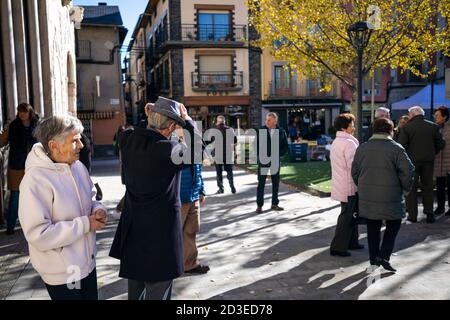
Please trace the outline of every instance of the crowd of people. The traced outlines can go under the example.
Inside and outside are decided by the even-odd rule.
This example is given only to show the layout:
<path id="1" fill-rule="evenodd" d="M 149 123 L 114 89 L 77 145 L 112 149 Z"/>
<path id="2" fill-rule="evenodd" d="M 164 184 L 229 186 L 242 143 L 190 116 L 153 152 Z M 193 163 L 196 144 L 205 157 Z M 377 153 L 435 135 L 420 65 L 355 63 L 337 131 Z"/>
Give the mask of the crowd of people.
<path id="1" fill-rule="evenodd" d="M 122 201 L 120 218 L 109 255 L 121 261 L 119 276 L 128 280 L 128 298 L 134 300 L 170 299 L 174 279 L 184 274 L 206 274 L 211 268 L 199 261 L 196 238 L 200 228 L 200 212 L 206 198 L 202 173 L 202 162 L 206 145 L 215 140 L 205 141 L 183 104 L 160 96 L 156 102 L 145 107 L 146 127 L 120 128 L 114 140 L 121 163 L 121 177 L 127 191 Z M 8 186 L 11 192 L 7 215 L 7 234 L 13 234 L 18 217 L 25 237 L 28 242 L 31 262 L 44 281 L 50 297 L 55 300 L 98 300 L 96 266 L 96 232 L 104 228 L 107 222 L 107 210 L 101 203 L 101 190 L 95 186 L 90 177 L 90 144 L 79 119 L 71 116 L 52 116 L 39 121 L 30 104 L 20 104 L 17 109 L 17 117 L 0 135 L 0 146 L 9 145 Z M 355 117 L 349 113 L 340 114 L 334 121 L 336 136 L 331 148 L 332 188 L 331 197 L 342 204 L 330 250 L 331 256 L 348 257 L 351 251 L 365 248 L 359 241 L 358 225 L 363 220 L 367 227 L 370 266 L 396 272 L 389 261 L 406 211 L 411 224 L 418 221 L 418 186 L 421 191 L 426 221 L 433 224 L 435 215 L 450 214 L 450 209 L 445 213 L 446 192 L 450 199 L 450 148 L 444 143 L 450 136 L 449 110 L 442 106 L 435 111 L 435 123 L 424 119 L 424 109 L 416 106 L 409 109 L 409 115 L 402 117 L 395 129 L 388 109 L 377 109 L 375 120 L 362 144 L 353 136 L 355 129 Z M 283 211 L 278 196 L 280 177 L 281 159 L 288 151 L 287 135 L 278 125 L 278 115 L 269 112 L 256 140 L 258 159 L 256 198 L 256 213 L 263 214 L 265 183 L 269 175 L 272 182 L 271 210 Z M 216 126 L 224 144 L 215 146 L 215 151 L 221 154 L 216 160 L 218 195 L 225 192 L 222 172 L 225 168 L 232 195 L 236 193 L 233 176 L 234 148 L 237 142 L 233 129 L 227 126 L 225 117 L 218 116 Z M 433 212 L 433 195 L 434 177 L 437 185 L 437 207 Z M 384 223 L 387 227 L 381 242 L 381 229 Z M 265 157 L 260 158 L 261 148 Z"/>
<path id="2" fill-rule="evenodd" d="M 359 244 L 356 217 L 364 218 L 367 226 L 370 266 L 381 266 L 392 272 L 397 271 L 390 265 L 390 257 L 393 251 L 396 237 L 400 229 L 402 220 L 408 212 L 407 220 L 411 223 L 418 223 L 418 187 L 420 187 L 424 213 L 427 223 L 435 223 L 435 216 L 445 213 L 445 189 L 449 190 L 450 148 L 445 142 L 450 136 L 448 123 L 450 110 L 444 106 L 439 107 L 434 114 L 435 123 L 425 119 L 425 112 L 420 106 L 410 107 L 408 116 L 402 116 L 396 129 L 390 118 L 389 109 L 381 108 L 376 111 L 374 123 L 366 133 L 361 145 L 353 136 L 355 117 L 350 114 L 341 114 L 334 120 L 337 136 L 331 147 L 332 185 L 331 198 L 341 202 L 341 213 L 338 219 L 334 238 L 330 248 L 330 255 L 346 257 L 352 254 L 348 251 L 365 248 Z M 433 194 L 434 178 L 436 182 L 438 206 L 433 212 Z M 380 232 L 383 222 L 386 226 L 382 243 L 380 247 Z M 450 209 L 446 214 L 450 214 Z"/>

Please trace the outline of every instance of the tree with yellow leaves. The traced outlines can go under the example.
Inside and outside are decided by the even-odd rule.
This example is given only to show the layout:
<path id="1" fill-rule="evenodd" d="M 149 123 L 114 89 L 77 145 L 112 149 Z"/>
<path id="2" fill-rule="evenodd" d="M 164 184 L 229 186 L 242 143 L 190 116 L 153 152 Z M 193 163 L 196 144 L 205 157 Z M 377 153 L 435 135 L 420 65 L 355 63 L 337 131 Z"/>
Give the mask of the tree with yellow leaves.
<path id="1" fill-rule="evenodd" d="M 369 31 L 364 44 L 363 77 L 377 69 L 385 67 L 398 68 L 402 71 L 411 70 L 415 75 L 424 77 L 435 72 L 435 66 L 430 63 L 427 71 L 417 68 L 430 60 L 435 53 L 440 51 L 448 56 L 450 52 L 450 34 L 448 26 L 450 15 L 450 0 L 246 0 L 250 11 L 250 24 L 254 26 L 261 37 L 253 43 L 262 48 L 273 48 L 273 54 L 277 59 L 284 60 L 306 77 L 313 79 L 321 79 L 327 84 L 333 76 L 345 83 L 354 94 L 356 89 L 357 52 L 348 30 L 351 25 L 359 21 L 367 21 L 370 15 L 369 8 L 375 8 L 379 11 L 380 19 L 377 29 Z"/>

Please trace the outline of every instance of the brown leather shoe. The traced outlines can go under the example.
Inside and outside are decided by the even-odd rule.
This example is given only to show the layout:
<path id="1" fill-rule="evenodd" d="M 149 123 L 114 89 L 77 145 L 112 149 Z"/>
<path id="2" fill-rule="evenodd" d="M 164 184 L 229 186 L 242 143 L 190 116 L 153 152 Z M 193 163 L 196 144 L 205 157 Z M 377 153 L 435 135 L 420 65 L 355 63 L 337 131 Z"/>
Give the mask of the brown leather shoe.
<path id="1" fill-rule="evenodd" d="M 257 207 L 256 211 L 254 211 L 258 214 L 261 214 L 263 212 L 262 207 Z"/>
<path id="2" fill-rule="evenodd" d="M 271 209 L 277 211 L 282 211 L 285 209 L 281 207 L 280 207 L 277 205 L 272 205 Z"/>

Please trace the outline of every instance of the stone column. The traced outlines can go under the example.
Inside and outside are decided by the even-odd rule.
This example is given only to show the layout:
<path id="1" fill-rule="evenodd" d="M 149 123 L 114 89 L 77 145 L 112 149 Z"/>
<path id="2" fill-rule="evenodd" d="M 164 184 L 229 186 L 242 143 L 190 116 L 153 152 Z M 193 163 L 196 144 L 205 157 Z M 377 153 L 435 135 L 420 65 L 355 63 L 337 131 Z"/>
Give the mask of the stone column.
<path id="1" fill-rule="evenodd" d="M 15 118 L 17 103 L 18 105 L 17 89 L 16 64 L 15 57 L 12 12 L 11 0 L 0 0 L 1 28 L 2 35 L 3 57 L 5 62 L 4 67 L 4 76 L 6 101 L 8 110 L 7 119 L 13 120 Z"/>
<path id="2" fill-rule="evenodd" d="M 43 98 L 44 92 L 43 94 L 42 74 L 41 57 L 40 40 L 39 33 L 40 35 L 39 26 L 38 9 L 37 0 L 27 0 L 28 15 L 29 37 L 30 42 L 29 44 L 30 48 L 31 62 L 31 78 L 32 86 L 33 106 L 36 112 L 43 116 L 44 113 L 43 107 L 44 105 Z"/>
<path id="3" fill-rule="evenodd" d="M 249 114 L 250 120 L 249 118 L 250 128 L 257 128 L 261 127 L 261 123 L 262 95 L 262 91 L 261 86 L 262 86 L 261 63 L 261 49 L 253 46 L 249 45 L 249 91 L 250 97 Z M 249 26 L 249 41 L 258 39 L 258 35 L 254 27 Z"/>
<path id="4" fill-rule="evenodd" d="M 52 93 L 52 88 L 53 82 L 51 70 L 50 57 L 50 45 L 49 40 L 48 19 L 49 19 L 47 11 L 47 0 L 38 0 L 38 12 L 39 22 L 40 40 L 41 62 L 42 72 L 43 96 L 44 106 L 43 111 L 41 114 L 42 117 L 47 117 L 53 115 L 54 105 Z"/>
<path id="5" fill-rule="evenodd" d="M 11 2 L 12 4 L 13 30 L 14 28 L 14 44 L 15 48 L 17 81 L 18 97 L 19 103 L 29 102 L 29 96 L 27 58 L 27 52 L 25 32 L 24 21 L 24 12 L 22 0 L 15 0 Z"/>

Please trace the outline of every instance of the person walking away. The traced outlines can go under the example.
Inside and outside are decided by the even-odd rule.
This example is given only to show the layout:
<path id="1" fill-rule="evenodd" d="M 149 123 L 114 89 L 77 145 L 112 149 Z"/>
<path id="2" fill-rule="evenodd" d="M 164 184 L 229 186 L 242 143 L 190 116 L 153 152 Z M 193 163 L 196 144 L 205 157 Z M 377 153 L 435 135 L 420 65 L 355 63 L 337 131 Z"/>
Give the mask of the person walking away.
<path id="1" fill-rule="evenodd" d="M 392 272 L 397 272 L 390 264 L 390 258 L 394 248 L 396 238 L 401 225 L 402 219 L 405 215 L 405 205 L 404 196 L 412 189 L 414 176 L 414 167 L 404 148 L 392 139 L 394 125 L 390 119 L 380 118 L 375 121 L 373 126 L 374 134 L 368 142 L 360 146 L 356 152 L 352 166 L 352 177 L 358 188 L 359 206 L 359 215 L 367 220 L 367 227 L 370 261 L 370 265 L 375 268 L 381 265 L 385 269 Z M 383 222 L 386 221 L 386 227 L 380 248 L 380 234 Z"/>
<path id="2" fill-rule="evenodd" d="M 10 124 L 5 126 L 5 130 L 0 135 L 0 148 L 9 144 L 9 151 L 7 177 L 7 182 L 10 193 L 9 204 L 6 216 L 7 224 L 6 234 L 10 235 L 14 234 L 14 230 L 16 226 L 18 217 L 19 199 L 20 193 L 19 186 L 25 173 L 25 163 L 28 155 L 36 141 L 33 134 L 38 122 L 38 116 L 31 105 L 27 103 L 22 103 L 18 105 L 16 118 Z"/>
<path id="3" fill-rule="evenodd" d="M 334 237 L 331 243 L 330 250 L 330 255 L 334 256 L 347 257 L 352 255 L 348 250 L 364 249 L 364 246 L 359 244 L 358 226 L 352 223 L 353 214 L 356 210 L 357 200 L 357 188 L 352 179 L 351 174 L 351 168 L 354 156 L 359 144 L 358 140 L 353 135 L 355 128 L 355 117 L 349 113 L 345 113 L 337 116 L 334 122 L 334 126 L 337 132 L 336 137 L 331 147 L 330 154 L 332 176 L 331 187 L 331 198 L 341 202 L 341 212 L 338 218 Z"/>
<path id="4" fill-rule="evenodd" d="M 444 106 L 441 106 L 436 109 L 435 116 L 435 122 L 439 125 L 442 136 L 446 142 L 445 146 L 436 156 L 434 168 L 434 176 L 436 180 L 437 196 L 437 207 L 434 212 L 435 215 L 439 215 L 445 213 L 445 208 L 446 192 L 448 198 L 449 208 L 450 206 L 450 181 L 449 177 L 450 167 L 450 127 L 449 116 L 450 116 L 448 108 Z M 445 214 L 446 216 L 450 216 L 450 208 Z"/>
<path id="5" fill-rule="evenodd" d="M 409 114 L 410 120 L 402 128 L 400 132 L 399 143 L 402 144 L 415 167 L 415 177 L 413 187 L 406 200 L 408 215 L 408 221 L 415 223 L 417 222 L 418 213 L 417 188 L 420 183 L 422 193 L 423 213 L 427 216 L 426 223 L 433 223 L 435 219 L 433 211 L 433 181 L 434 163 L 436 155 L 445 147 L 445 140 L 443 140 L 439 125 L 424 119 L 425 111 L 419 106 L 415 106 L 409 109 Z"/>

